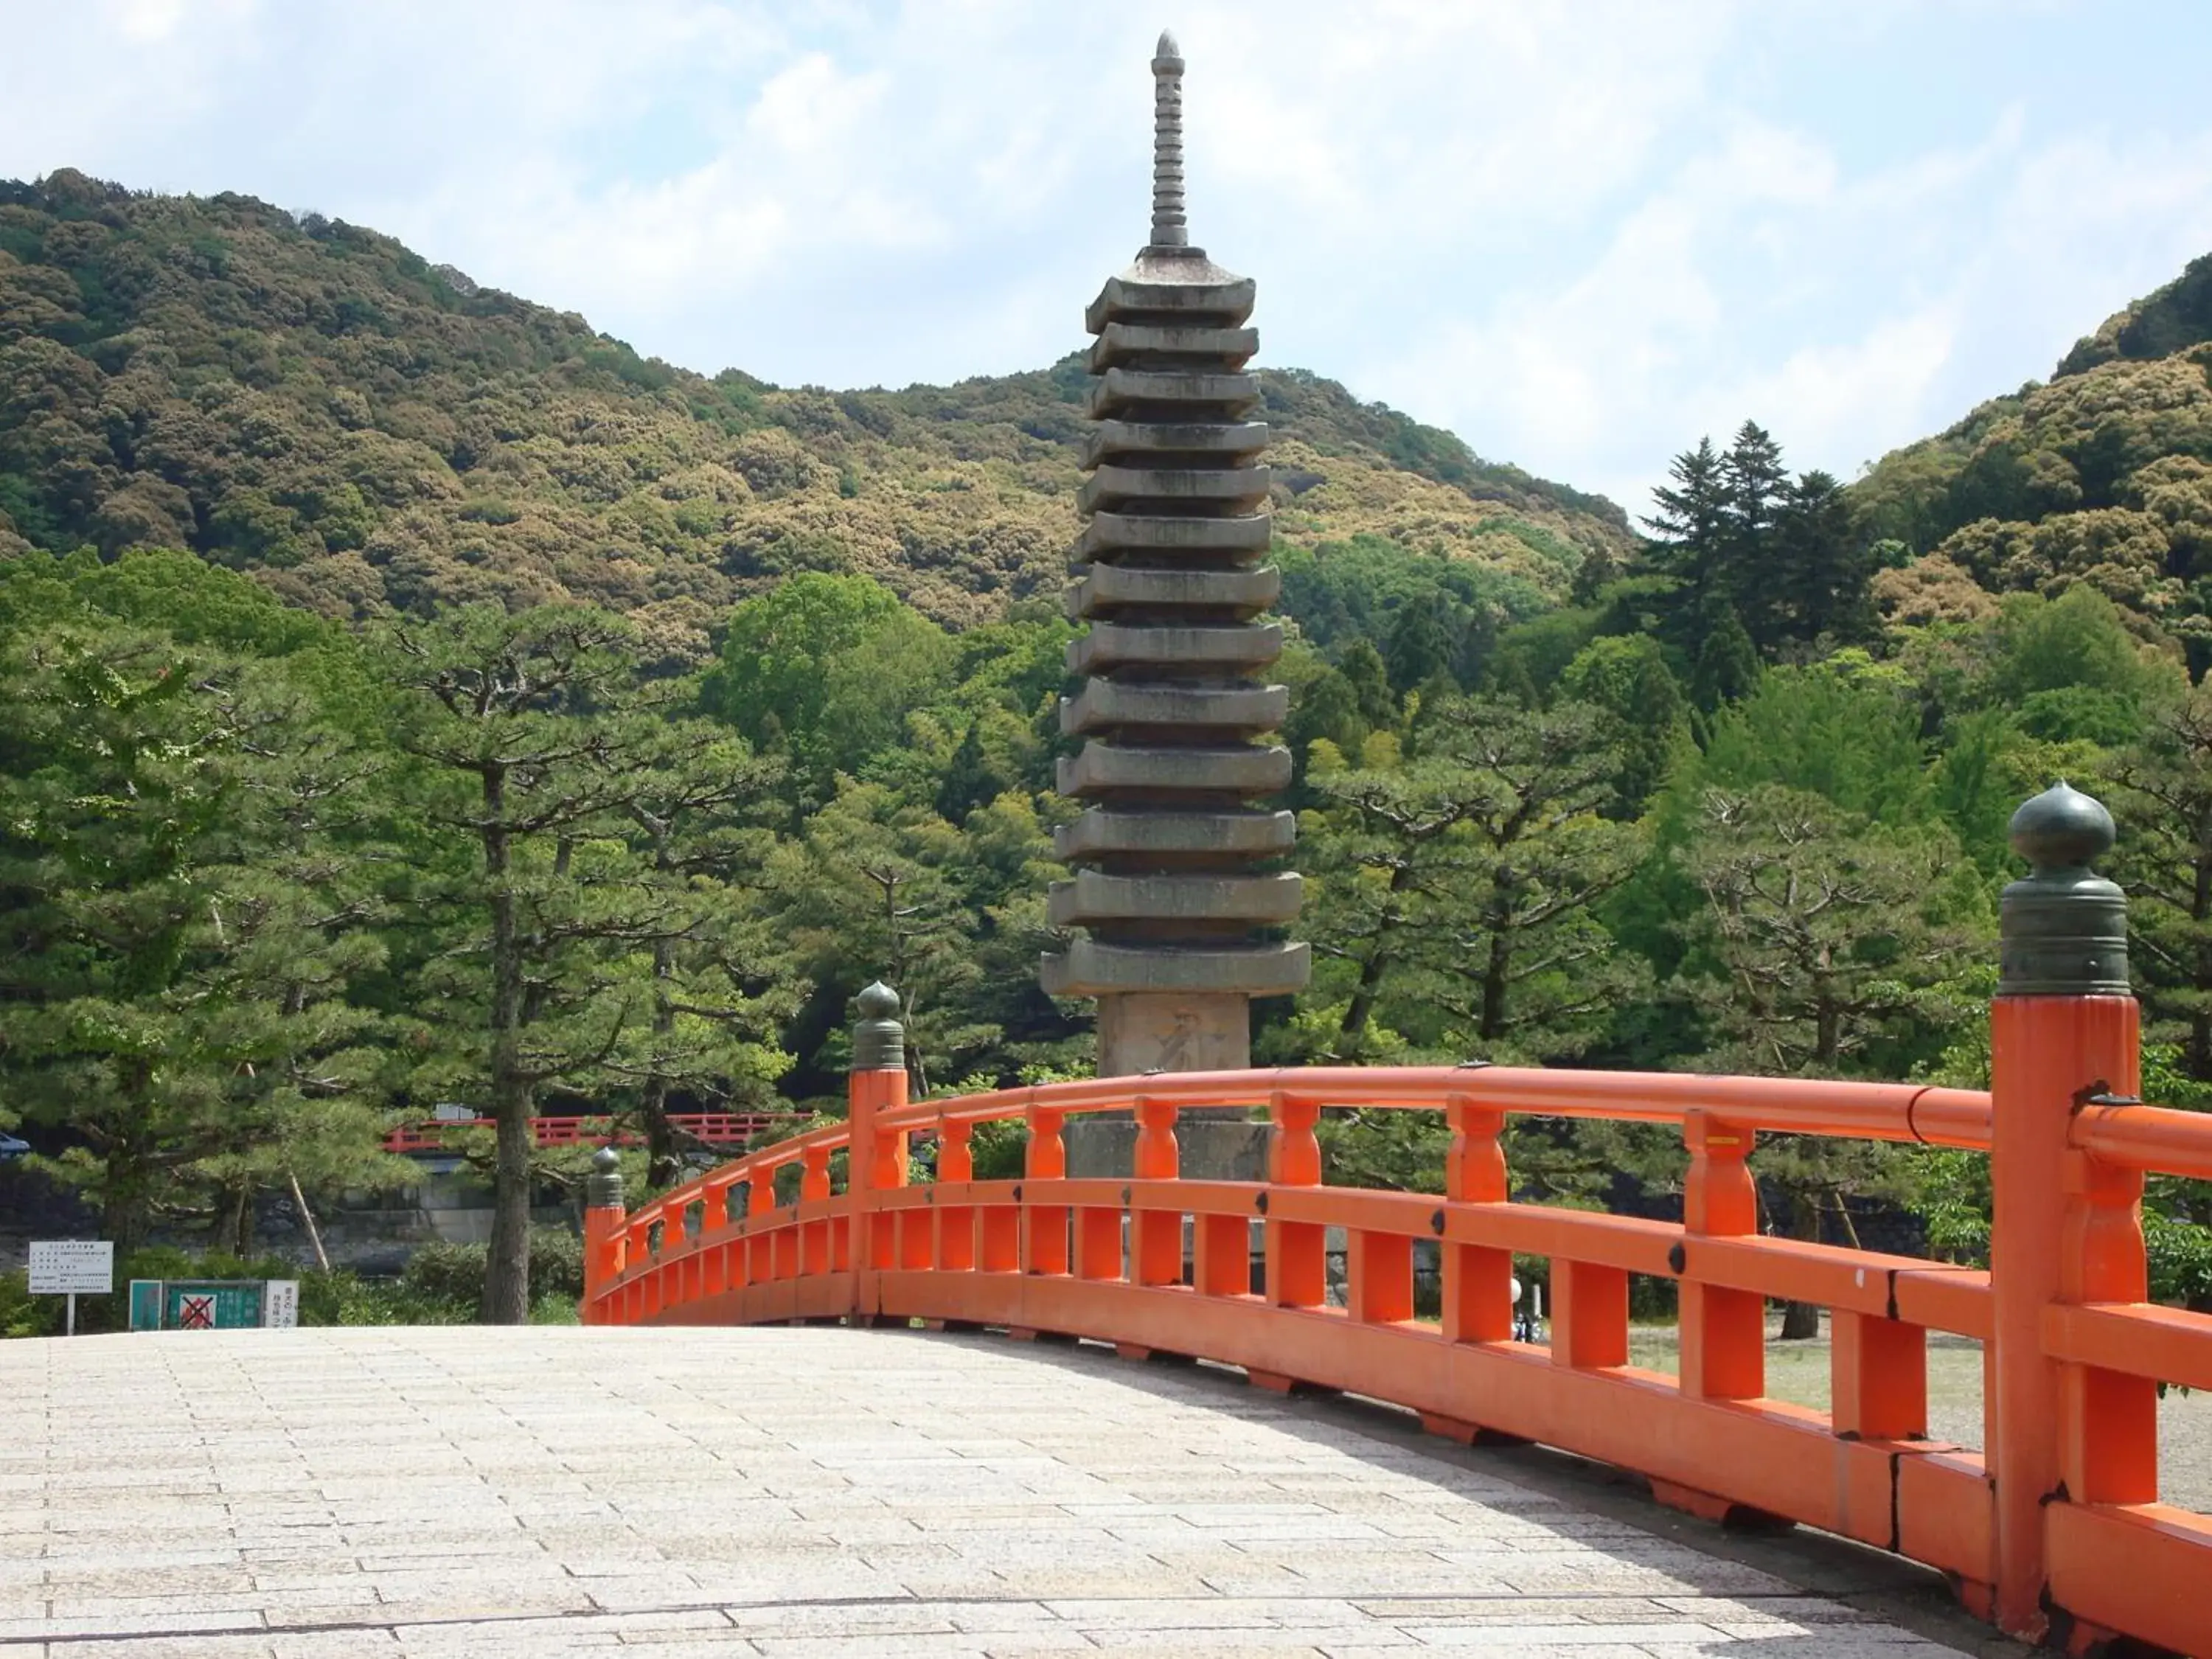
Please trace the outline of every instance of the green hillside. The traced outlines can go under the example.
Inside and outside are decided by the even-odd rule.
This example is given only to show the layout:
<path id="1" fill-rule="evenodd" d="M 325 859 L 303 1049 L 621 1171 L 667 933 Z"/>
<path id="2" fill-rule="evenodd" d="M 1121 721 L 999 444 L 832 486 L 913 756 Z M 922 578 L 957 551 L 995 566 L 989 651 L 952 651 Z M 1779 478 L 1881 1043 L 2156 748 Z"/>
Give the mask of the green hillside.
<path id="1" fill-rule="evenodd" d="M 1887 542 L 1890 569 L 1876 579 L 1876 595 L 1886 613 L 1899 622 L 1967 621 L 1992 612 L 1996 594 L 2026 591 L 2053 595 L 2080 583 L 2096 588 L 2134 616 L 2185 640 L 2197 672 L 2212 661 L 2212 255 L 2194 260 L 2181 277 L 2118 313 L 2069 352 L 2049 382 L 1990 400 L 1944 433 L 1887 455 L 1850 492 L 1869 535 Z"/>
<path id="2" fill-rule="evenodd" d="M 1016 599 L 1057 593 L 1072 520 L 1084 371 L 1073 356 L 1042 372 L 893 392 L 775 388 L 732 369 L 710 378 L 638 355 L 580 319 L 483 288 L 376 233 L 230 194 L 204 199 L 138 194 L 64 170 L 34 184 L 0 182 L 0 548 L 173 545 L 252 573 L 286 599 L 337 618 L 421 611 L 435 602 L 585 600 L 629 614 L 665 652 L 695 661 L 726 605 L 793 569 L 850 570 L 876 576 L 940 622 L 957 627 L 996 618 Z M 1612 503 L 1476 459 L 1461 441 L 1297 370 L 1265 375 L 1282 539 L 1293 548 L 1368 536 L 1469 562 L 1509 613 L 1563 599 L 1589 554 L 1615 559 L 1633 544 L 1625 515 Z"/>

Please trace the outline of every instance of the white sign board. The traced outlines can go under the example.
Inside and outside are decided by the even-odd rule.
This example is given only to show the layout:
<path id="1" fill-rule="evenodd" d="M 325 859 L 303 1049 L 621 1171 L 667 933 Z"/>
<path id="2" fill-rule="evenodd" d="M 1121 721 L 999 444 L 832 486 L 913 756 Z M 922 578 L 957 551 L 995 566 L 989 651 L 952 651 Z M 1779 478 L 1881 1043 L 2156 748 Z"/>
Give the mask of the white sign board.
<path id="1" fill-rule="evenodd" d="M 295 1328 L 298 1323 L 298 1281 L 264 1280 L 262 1304 L 262 1323 L 264 1328 Z"/>
<path id="2" fill-rule="evenodd" d="M 112 1289 L 113 1246 L 110 1240 L 33 1241 L 29 1246 L 28 1288 L 31 1293 L 49 1295 L 110 1294 Z"/>

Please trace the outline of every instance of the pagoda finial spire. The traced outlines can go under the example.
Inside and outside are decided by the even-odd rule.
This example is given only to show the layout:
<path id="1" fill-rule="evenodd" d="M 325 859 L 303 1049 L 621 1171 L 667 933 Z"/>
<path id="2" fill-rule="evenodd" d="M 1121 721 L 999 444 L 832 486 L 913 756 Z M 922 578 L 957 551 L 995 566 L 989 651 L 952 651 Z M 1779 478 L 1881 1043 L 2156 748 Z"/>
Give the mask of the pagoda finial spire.
<path id="1" fill-rule="evenodd" d="M 1188 246 L 1183 178 L 1181 84 L 1184 62 L 1171 32 L 1162 32 L 1152 64 L 1155 78 L 1155 145 L 1152 216 L 1150 244 L 1156 248 L 1180 248 Z"/>

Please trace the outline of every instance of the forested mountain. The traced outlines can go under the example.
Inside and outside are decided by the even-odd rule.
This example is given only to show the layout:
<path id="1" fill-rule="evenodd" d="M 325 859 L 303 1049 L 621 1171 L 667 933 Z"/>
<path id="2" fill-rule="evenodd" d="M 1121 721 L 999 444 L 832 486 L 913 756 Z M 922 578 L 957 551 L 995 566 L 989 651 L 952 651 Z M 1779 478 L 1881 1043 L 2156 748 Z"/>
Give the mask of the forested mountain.
<path id="1" fill-rule="evenodd" d="M 483 288 L 374 232 L 232 195 L 202 199 L 138 194 L 64 170 L 33 185 L 0 182 L 0 547 L 176 546 L 253 574 L 290 602 L 351 619 L 465 601 L 585 601 L 629 615 L 672 657 L 696 661 L 726 605 L 795 569 L 874 575 L 939 622 L 959 626 L 1002 617 L 1012 600 L 1058 594 L 1072 524 L 1085 372 L 1074 356 L 1043 372 L 896 392 L 773 388 L 733 368 L 709 378 L 637 355 L 578 318 Z M 1264 374 L 1282 540 L 1295 548 L 1370 534 L 1466 562 L 1508 610 L 1523 615 L 1563 597 L 1590 555 L 1617 561 L 1634 540 L 1613 504 L 1477 459 L 1453 435 L 1353 398 L 1336 384 L 1290 369 Z"/>
<path id="2" fill-rule="evenodd" d="M 1854 505 L 1890 569 L 1875 584 L 1883 610 L 1899 622 L 1970 621 L 1992 613 L 1995 594 L 2018 591 L 2055 594 L 2078 583 L 2094 586 L 2136 617 L 2186 641 L 2196 672 L 2212 663 L 2212 255 L 2206 255 L 2172 283 L 2116 314 L 2069 352 L 2049 382 L 1990 400 L 1942 434 L 1886 456 L 1851 491 Z"/>
<path id="3" fill-rule="evenodd" d="M 526 1311 L 526 1198 L 576 1167 L 528 1150 L 532 1111 L 603 1109 L 643 1130 L 642 1190 L 703 1154 L 673 1127 L 684 1109 L 836 1111 L 851 994 L 878 975 L 902 992 L 917 1094 L 1000 1085 L 1088 1068 L 1091 1008 L 1041 991 L 1054 825 L 1073 815 L 1053 785 L 1069 624 L 1054 605 L 1073 525 L 1082 364 L 943 388 L 835 393 L 680 371 L 359 230 L 243 199 L 142 197 L 68 173 L 0 189 L 0 1125 L 33 1142 L 33 1170 L 102 1208 L 108 1237 L 244 1243 L 258 1193 L 330 1194 L 387 1180 L 379 1127 L 456 1100 L 498 1117 L 500 1219 L 487 1312 Z M 1312 986 L 1255 1009 L 1263 1062 L 1504 1061 L 1981 1082 L 2009 813 L 2058 775 L 2096 791 L 2116 813 L 2153 1094 L 2186 1105 L 2212 1096 L 2212 263 L 2204 260 L 2077 346 L 2055 374 L 1844 483 L 1786 465 L 1784 441 L 1749 419 L 1719 443 L 1686 431 L 1643 537 L 1610 504 L 1474 458 L 1459 441 L 1295 371 L 1268 374 L 1294 779 Z M 1767 1224 L 1814 1239 L 1910 1210 L 1936 1251 L 1972 1261 L 1984 1239 L 1986 1183 L 1969 1155 L 1782 1139 L 1755 1154 Z M 1680 1193 L 1681 1146 L 1658 1133 L 1517 1121 L 1508 1152 L 1522 1195 L 1667 1206 Z M 1322 1135 L 1339 1178 L 1439 1190 L 1444 1133 L 1409 1114 L 1331 1113 Z M 2155 1293 L 2212 1301 L 2212 1187 L 2170 1181 L 2151 1192 Z M 979 1168 L 1018 1168 L 1018 1142 L 978 1136 Z"/>

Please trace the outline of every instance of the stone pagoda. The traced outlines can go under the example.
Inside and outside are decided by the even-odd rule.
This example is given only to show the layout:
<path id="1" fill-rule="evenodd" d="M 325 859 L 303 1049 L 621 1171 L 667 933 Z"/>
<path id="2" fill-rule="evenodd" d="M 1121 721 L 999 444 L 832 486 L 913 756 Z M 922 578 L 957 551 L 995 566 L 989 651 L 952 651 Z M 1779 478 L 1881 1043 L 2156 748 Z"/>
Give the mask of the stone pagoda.
<path id="1" fill-rule="evenodd" d="M 1309 947 L 1261 936 L 1294 920 L 1300 904 L 1299 877 L 1274 869 L 1293 844 L 1294 815 L 1252 805 L 1290 783 L 1291 754 L 1268 739 L 1286 716 L 1287 690 L 1264 678 L 1282 648 L 1280 628 L 1261 620 L 1279 591 L 1271 550 L 1266 424 L 1248 419 L 1261 395 L 1245 365 L 1256 351 L 1253 282 L 1219 268 L 1188 240 L 1183 193 L 1180 52 L 1166 33 L 1157 46 L 1153 211 L 1150 241 L 1089 307 L 1091 430 L 1067 609 L 1090 629 L 1069 647 L 1070 671 L 1086 677 L 1080 694 L 1060 707 L 1062 730 L 1085 740 L 1079 755 L 1060 762 L 1059 788 L 1087 809 L 1056 836 L 1057 852 L 1078 873 L 1050 890 L 1050 920 L 1087 933 L 1041 964 L 1043 987 L 1053 994 L 1097 999 L 1099 1075 L 1247 1067 L 1250 998 L 1294 993 L 1308 981 Z"/>

